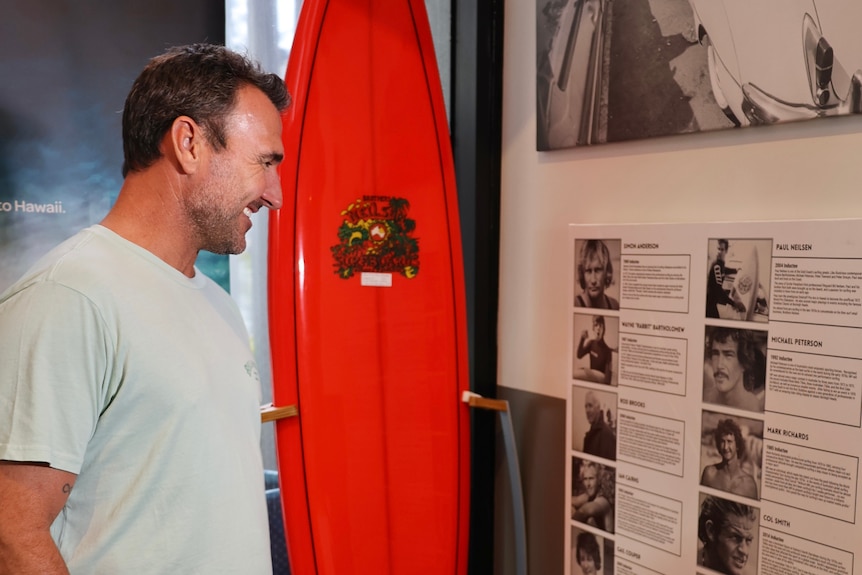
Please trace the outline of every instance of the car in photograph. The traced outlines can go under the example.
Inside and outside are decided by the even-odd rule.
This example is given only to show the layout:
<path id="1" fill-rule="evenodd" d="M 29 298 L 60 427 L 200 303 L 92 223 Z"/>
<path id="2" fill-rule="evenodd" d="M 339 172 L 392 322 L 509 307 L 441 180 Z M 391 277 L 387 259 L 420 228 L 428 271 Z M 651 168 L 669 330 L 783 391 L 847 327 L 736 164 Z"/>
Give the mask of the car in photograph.
<path id="1" fill-rule="evenodd" d="M 603 44 L 604 0 L 548 0 L 539 16 L 537 84 L 537 137 L 539 150 L 550 150 L 596 143 L 600 113 Z"/>
<path id="2" fill-rule="evenodd" d="M 708 69 L 714 97 L 727 116 L 737 125 L 759 125 L 862 112 L 862 3 L 858 0 L 690 0 L 695 20 L 694 25 L 700 43 L 707 48 Z"/>

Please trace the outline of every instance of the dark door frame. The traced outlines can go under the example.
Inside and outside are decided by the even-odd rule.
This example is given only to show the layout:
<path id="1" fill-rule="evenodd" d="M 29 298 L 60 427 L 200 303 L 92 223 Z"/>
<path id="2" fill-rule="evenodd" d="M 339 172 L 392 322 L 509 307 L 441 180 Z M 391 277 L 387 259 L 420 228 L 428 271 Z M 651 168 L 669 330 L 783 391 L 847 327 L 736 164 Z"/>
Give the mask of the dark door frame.
<path id="1" fill-rule="evenodd" d="M 467 300 L 471 385 L 473 391 L 487 397 L 496 397 L 497 377 L 497 327 L 499 250 L 503 29 L 504 0 L 452 1 L 452 73 L 451 130 L 462 230 Z M 494 509 L 496 413 L 474 410 L 472 421 L 471 515 L 469 569 L 471 575 L 491 575 L 494 569 Z"/>

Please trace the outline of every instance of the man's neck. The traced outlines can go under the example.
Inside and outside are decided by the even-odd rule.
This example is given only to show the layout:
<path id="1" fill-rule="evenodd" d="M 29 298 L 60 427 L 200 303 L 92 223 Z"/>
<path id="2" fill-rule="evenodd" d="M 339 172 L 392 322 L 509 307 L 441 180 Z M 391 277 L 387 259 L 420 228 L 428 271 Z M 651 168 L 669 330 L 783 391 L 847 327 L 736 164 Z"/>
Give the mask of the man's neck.
<path id="1" fill-rule="evenodd" d="M 740 380 L 733 388 L 726 392 L 720 392 L 720 396 L 725 403 L 737 403 L 743 401 L 750 394 L 744 387 L 743 383 Z"/>
<path id="2" fill-rule="evenodd" d="M 190 228 L 177 201 L 177 196 L 182 194 L 177 181 L 161 174 L 158 166 L 153 166 L 145 174 L 129 174 L 114 205 L 100 224 L 127 240 L 147 250 L 188 277 L 195 277 L 194 264 L 198 254 L 193 237 L 189 233 Z"/>
<path id="3" fill-rule="evenodd" d="M 605 300 L 604 293 L 600 294 L 594 298 L 593 297 L 588 295 L 589 300 L 592 305 L 590 306 L 593 307 L 598 307 L 603 304 Z"/>
<path id="4" fill-rule="evenodd" d="M 727 473 L 732 476 L 736 474 L 741 468 L 741 465 L 738 458 L 734 458 L 729 460 L 723 460 L 718 466 L 719 470 Z"/>

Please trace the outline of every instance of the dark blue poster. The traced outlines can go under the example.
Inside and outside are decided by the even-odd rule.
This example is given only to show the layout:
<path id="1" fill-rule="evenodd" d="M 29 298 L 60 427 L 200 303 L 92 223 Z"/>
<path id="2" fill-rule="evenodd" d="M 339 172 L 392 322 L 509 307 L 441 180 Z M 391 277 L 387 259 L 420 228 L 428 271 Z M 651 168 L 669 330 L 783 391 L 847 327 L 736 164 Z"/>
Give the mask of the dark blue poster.
<path id="1" fill-rule="evenodd" d="M 148 60 L 173 45 L 205 41 L 224 44 L 224 0 L 26 0 L 0 0 L 0 191 L 0 292 L 11 284 L 41 255 L 82 228 L 100 221 L 111 206 L 122 183 L 121 112 L 131 83 Z M 202 252 L 198 267 L 228 289 L 228 257 Z"/>

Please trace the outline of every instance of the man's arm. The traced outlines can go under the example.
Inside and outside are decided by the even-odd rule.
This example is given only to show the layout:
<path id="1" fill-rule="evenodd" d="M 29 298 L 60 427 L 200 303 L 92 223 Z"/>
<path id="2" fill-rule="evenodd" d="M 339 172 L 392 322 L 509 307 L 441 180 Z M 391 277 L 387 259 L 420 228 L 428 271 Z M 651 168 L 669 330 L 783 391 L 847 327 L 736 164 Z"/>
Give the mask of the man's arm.
<path id="1" fill-rule="evenodd" d="M 607 499 L 600 495 L 598 495 L 591 501 L 585 503 L 580 506 L 574 515 L 573 519 L 584 522 L 591 517 L 604 516 L 610 508 L 610 505 Z"/>
<path id="2" fill-rule="evenodd" d="M 612 352 L 614 351 L 609 349 L 608 358 L 605 364 L 603 374 L 603 378 L 602 382 L 606 384 L 611 384 L 612 379 L 613 367 L 613 357 Z"/>
<path id="3" fill-rule="evenodd" d="M 37 463 L 0 461 L 0 573 L 38 573 L 46 575 L 68 574 L 68 570 L 50 534 L 50 526 L 65 504 L 76 478 L 74 474 Z"/>
<path id="4" fill-rule="evenodd" d="M 715 487 L 715 477 L 717 471 L 715 465 L 707 465 L 702 472 L 700 484 L 710 487 Z"/>
<path id="5" fill-rule="evenodd" d="M 582 358 L 585 355 L 589 352 L 589 344 L 593 341 L 588 339 L 588 332 L 585 330 L 583 330 L 579 341 L 577 350 L 576 354 L 578 359 Z"/>
<path id="6" fill-rule="evenodd" d="M 579 507 L 588 501 L 589 499 L 585 492 L 575 496 L 572 496 L 570 513 L 573 519 L 575 518 Z"/>

